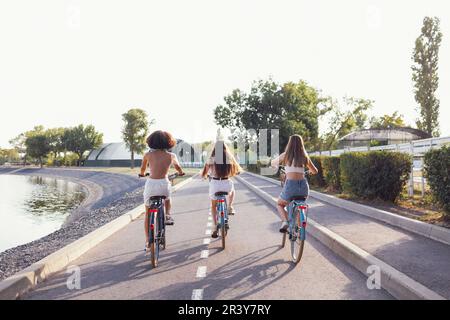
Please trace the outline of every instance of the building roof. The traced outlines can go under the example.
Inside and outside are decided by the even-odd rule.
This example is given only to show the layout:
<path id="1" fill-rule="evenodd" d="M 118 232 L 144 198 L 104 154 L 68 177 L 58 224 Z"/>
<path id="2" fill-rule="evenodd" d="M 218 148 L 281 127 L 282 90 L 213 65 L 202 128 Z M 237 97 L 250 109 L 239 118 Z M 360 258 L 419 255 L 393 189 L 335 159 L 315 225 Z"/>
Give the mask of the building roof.
<path id="1" fill-rule="evenodd" d="M 87 159 L 91 161 L 100 160 L 127 160 L 131 158 L 131 153 L 127 148 L 125 142 L 120 142 L 118 143 L 107 143 L 103 144 L 100 148 L 92 150 Z M 143 154 L 135 154 L 135 159 L 140 161 L 143 157 Z"/>
<path id="2" fill-rule="evenodd" d="M 118 142 L 116 143 L 107 143 L 103 144 L 100 148 L 92 150 L 88 156 L 86 160 L 90 161 L 101 160 L 128 160 L 131 158 L 131 154 L 124 142 Z M 144 154 L 135 153 L 135 160 L 142 160 Z M 181 143 L 185 143 L 183 140 L 177 139 L 177 146 L 182 146 Z"/>
<path id="3" fill-rule="evenodd" d="M 387 139 L 392 140 L 412 140 L 432 138 L 429 134 L 421 130 L 408 127 L 397 127 L 399 128 L 385 129 L 375 129 L 377 128 L 358 130 L 350 133 L 340 139 L 340 141 L 355 141 L 378 140 L 383 140 Z"/>

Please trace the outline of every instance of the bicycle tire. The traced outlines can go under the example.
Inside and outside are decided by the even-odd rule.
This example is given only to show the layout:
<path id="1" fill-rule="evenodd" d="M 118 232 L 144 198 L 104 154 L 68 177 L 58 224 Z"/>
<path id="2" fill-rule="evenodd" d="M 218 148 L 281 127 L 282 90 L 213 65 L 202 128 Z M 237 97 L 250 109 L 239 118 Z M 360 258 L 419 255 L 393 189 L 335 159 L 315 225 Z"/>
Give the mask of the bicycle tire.
<path id="1" fill-rule="evenodd" d="M 153 223 L 154 227 L 153 231 L 152 232 L 152 242 L 150 246 L 151 254 L 151 262 L 154 269 L 158 266 L 159 250 L 159 241 L 157 236 L 159 229 L 158 223 Z M 153 213 L 152 219 L 153 221 L 155 220 L 155 216 Z"/>
<path id="2" fill-rule="evenodd" d="M 292 229 L 291 240 L 291 254 L 292 260 L 295 264 L 299 263 L 301 259 L 303 254 L 304 244 L 305 240 L 302 240 L 300 234 L 301 236 L 300 223 L 300 214 L 297 209 L 294 217 L 294 221 Z"/>

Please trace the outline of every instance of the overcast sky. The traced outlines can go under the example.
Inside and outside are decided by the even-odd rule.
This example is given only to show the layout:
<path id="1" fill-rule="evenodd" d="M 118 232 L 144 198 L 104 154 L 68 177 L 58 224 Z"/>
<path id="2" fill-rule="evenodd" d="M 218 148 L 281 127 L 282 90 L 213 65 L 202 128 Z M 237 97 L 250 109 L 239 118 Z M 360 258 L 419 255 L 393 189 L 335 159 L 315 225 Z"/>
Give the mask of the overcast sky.
<path id="1" fill-rule="evenodd" d="M 212 111 L 233 88 L 249 89 L 253 80 L 271 76 L 278 82 L 305 80 L 325 94 L 340 97 L 347 95 L 375 100 L 375 109 L 369 113 L 379 115 L 399 110 L 411 125 L 417 116 L 411 77 L 411 54 L 424 17 L 428 15 L 440 17 L 444 36 L 440 54 L 440 87 L 438 93 L 441 102 L 440 119 L 442 135 L 450 135 L 450 6 L 447 0 L 408 1 L 322 0 L 307 1 L 259 0 L 182 0 L 178 1 L 48 0 L 0 0 L 0 106 L 1 110 L 0 147 L 8 147 L 8 139 L 39 124 L 49 127 L 74 125 L 82 123 L 95 125 L 104 135 L 105 142 L 120 141 L 121 114 L 133 106 L 145 109 L 156 122 L 152 129 L 163 128 L 190 142 L 213 139 L 216 131 Z"/>

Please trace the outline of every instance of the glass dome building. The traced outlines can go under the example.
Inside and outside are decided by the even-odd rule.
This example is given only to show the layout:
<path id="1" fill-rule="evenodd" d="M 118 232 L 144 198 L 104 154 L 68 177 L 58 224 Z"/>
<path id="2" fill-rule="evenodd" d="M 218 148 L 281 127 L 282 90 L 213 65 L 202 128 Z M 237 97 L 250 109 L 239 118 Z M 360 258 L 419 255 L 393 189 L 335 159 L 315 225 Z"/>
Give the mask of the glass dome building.
<path id="1" fill-rule="evenodd" d="M 105 143 L 100 148 L 92 150 L 84 162 L 84 166 L 93 167 L 127 167 L 131 166 L 131 153 L 124 142 L 119 142 L 117 143 Z M 177 145 L 170 151 L 176 153 L 181 163 L 192 164 L 190 163 L 200 162 L 201 155 L 197 155 L 192 146 L 183 140 L 177 139 Z M 135 166 L 140 166 L 142 162 L 143 154 L 139 154 L 135 153 Z"/>
<path id="2" fill-rule="evenodd" d="M 131 154 L 123 141 L 118 143 L 109 143 L 103 144 L 100 148 L 92 150 L 85 161 L 83 166 L 100 167 L 127 167 L 131 165 Z M 143 154 L 135 154 L 135 166 L 140 166 L 143 158 Z"/>

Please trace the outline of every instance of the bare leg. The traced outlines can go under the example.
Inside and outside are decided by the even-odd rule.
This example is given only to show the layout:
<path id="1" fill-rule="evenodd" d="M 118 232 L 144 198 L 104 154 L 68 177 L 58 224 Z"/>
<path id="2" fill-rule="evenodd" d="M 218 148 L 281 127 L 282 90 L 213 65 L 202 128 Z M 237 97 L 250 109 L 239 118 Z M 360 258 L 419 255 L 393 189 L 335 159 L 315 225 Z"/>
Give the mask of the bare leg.
<path id="1" fill-rule="evenodd" d="M 169 198 L 168 197 L 165 201 L 165 212 L 166 216 L 170 216 L 171 204 L 171 199 Z"/>
<path id="2" fill-rule="evenodd" d="M 235 194 L 235 193 L 234 189 L 231 193 L 230 191 L 229 198 L 229 202 L 228 207 L 230 208 L 230 212 L 232 211 L 234 213 L 233 203 Z M 232 208 L 233 210 L 231 210 Z"/>
<path id="3" fill-rule="evenodd" d="M 217 225 L 217 212 L 216 208 L 217 200 L 211 200 L 211 210 L 213 218 L 213 220 L 216 227 Z"/>
<path id="4" fill-rule="evenodd" d="M 282 221 L 287 221 L 288 219 L 288 215 L 285 209 L 285 208 L 288 203 L 288 202 L 280 198 L 278 200 L 277 206 L 278 212 Z"/>

